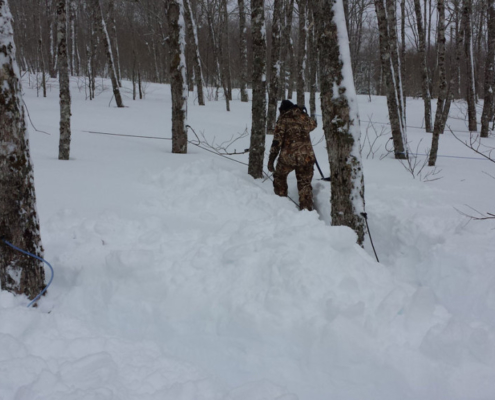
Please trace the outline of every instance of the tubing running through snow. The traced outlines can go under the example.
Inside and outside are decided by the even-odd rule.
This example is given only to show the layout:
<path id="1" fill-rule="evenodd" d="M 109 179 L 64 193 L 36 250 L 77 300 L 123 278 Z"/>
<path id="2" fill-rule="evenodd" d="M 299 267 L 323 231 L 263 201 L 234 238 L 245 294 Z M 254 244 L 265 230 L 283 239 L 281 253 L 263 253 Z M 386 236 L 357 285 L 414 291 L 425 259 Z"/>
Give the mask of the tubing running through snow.
<path id="1" fill-rule="evenodd" d="M 43 290 L 26 306 L 29 307 L 35 303 L 46 291 L 52 282 L 54 277 L 54 272 L 53 268 L 47 261 L 40 257 L 24 250 L 17 247 L 6 240 L 2 239 L 3 242 L 12 248 L 22 253 L 32 257 L 41 261 L 48 265 L 51 271 L 51 276 L 50 280 Z"/>

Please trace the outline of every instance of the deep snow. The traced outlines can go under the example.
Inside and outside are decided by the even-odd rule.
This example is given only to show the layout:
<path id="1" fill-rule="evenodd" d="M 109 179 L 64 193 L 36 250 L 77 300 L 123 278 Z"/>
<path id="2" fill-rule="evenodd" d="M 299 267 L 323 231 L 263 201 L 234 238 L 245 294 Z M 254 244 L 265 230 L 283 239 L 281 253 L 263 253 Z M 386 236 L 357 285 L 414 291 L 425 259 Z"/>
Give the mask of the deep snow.
<path id="1" fill-rule="evenodd" d="M 45 255 L 55 268 L 55 280 L 37 309 L 26 309 L 27 299 L 0 292 L 0 400 L 64 399 L 282 400 L 495 399 L 495 220 L 471 221 L 460 213 L 494 212 L 495 166 L 460 144 L 449 132 L 441 137 L 438 164 L 440 180 L 428 182 L 414 177 L 385 151 L 388 132 L 376 141 L 374 157 L 366 158 L 375 133 L 366 120 L 373 120 L 378 134 L 387 121 L 386 98 L 359 96 L 363 149 L 366 204 L 372 235 L 381 263 L 376 262 L 367 236 L 365 251 L 355 244 L 355 235 L 349 228 L 329 226 L 329 184 L 320 180 L 317 170 L 313 182 L 318 212 L 299 212 L 291 201 L 273 195 L 271 181 L 252 180 L 244 166 L 190 145 L 188 155 L 170 154 L 171 141 L 91 134 L 86 130 L 170 138 L 170 91 L 168 85 L 148 85 L 145 101 L 131 101 L 128 88 L 124 110 L 108 105 L 112 95 L 107 81 L 100 81 L 100 95 L 93 101 L 85 100 L 83 80 L 72 79 L 73 104 L 71 161 L 58 161 L 58 84 L 52 80 L 48 99 L 37 97 L 32 78 L 24 77 L 25 100 L 36 128 L 52 134 L 48 135 L 29 129 Z M 223 143 L 250 128 L 250 104 L 235 99 L 228 114 L 222 100 L 199 107 L 190 95 L 188 123 L 211 143 Z M 422 101 L 408 98 L 408 136 L 412 152 L 424 153 L 430 139 L 421 129 Z M 468 137 L 462 103 L 453 105 L 449 124 L 464 140 Z M 329 173 L 321 126 L 312 135 L 319 164 Z M 246 135 L 231 146 L 239 152 L 250 146 Z M 289 181 L 291 198 L 298 199 L 294 176 Z M 247 155 L 231 157 L 247 163 Z M 484 143 L 495 145 L 493 136 Z"/>

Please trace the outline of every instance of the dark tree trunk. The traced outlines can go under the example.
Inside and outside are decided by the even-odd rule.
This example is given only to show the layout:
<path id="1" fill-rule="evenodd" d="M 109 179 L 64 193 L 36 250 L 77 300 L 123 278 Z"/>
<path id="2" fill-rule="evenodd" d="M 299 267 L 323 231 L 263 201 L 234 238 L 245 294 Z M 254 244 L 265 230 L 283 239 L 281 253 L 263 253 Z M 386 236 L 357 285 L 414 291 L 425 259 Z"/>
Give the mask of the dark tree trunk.
<path id="1" fill-rule="evenodd" d="M 343 42 L 339 43 L 339 37 L 347 33 L 338 31 L 341 27 L 345 29 L 344 12 L 341 0 L 318 0 L 319 8 L 316 13 L 318 45 L 321 62 L 320 84 L 321 88 L 321 105 L 323 122 L 331 173 L 331 209 L 332 225 L 344 225 L 353 229 L 357 235 L 358 244 L 363 244 L 365 231 L 364 208 L 364 184 L 361 159 L 360 130 L 357 103 L 350 64 L 349 49 L 340 49 Z M 338 87 L 338 98 L 334 93 Z M 340 21 L 336 15 L 342 16 Z"/>
<path id="2" fill-rule="evenodd" d="M 461 73 L 462 53 L 463 53 L 462 49 L 464 40 L 464 36 L 461 19 L 460 0 L 454 0 L 454 14 L 456 34 L 455 39 L 456 47 L 455 52 L 456 50 L 456 98 L 460 99 L 462 96 L 461 91 L 462 87 L 461 82 Z"/>
<path id="3" fill-rule="evenodd" d="M 317 45 L 315 34 L 316 29 L 315 24 L 314 11 L 316 7 L 315 4 L 310 2 L 308 5 L 308 20 L 310 28 L 308 34 L 308 52 L 309 74 L 310 96 L 309 104 L 310 106 L 310 115 L 314 116 L 316 113 L 316 102 L 317 80 L 317 74 L 319 63 Z"/>
<path id="4" fill-rule="evenodd" d="M 464 39 L 467 73 L 467 92 L 468 114 L 468 127 L 470 132 L 477 131 L 476 112 L 475 85 L 474 70 L 473 44 L 472 41 L 472 27 L 471 23 L 472 13 L 472 4 L 471 0 L 464 0 L 463 9 L 463 23 Z"/>
<path id="5" fill-rule="evenodd" d="M 57 34 L 58 40 L 58 68 L 59 72 L 60 98 L 60 132 L 59 151 L 58 160 L 69 160 L 70 154 L 71 128 L 71 106 L 70 85 L 69 68 L 67 50 L 67 13 L 65 0 L 59 0 L 57 8 L 58 24 Z"/>
<path id="6" fill-rule="evenodd" d="M 276 121 L 277 103 L 277 99 L 279 90 L 280 56 L 280 26 L 282 11 L 282 4 L 283 0 L 275 0 L 274 3 L 272 29 L 271 56 L 270 75 L 269 97 L 267 119 L 267 134 L 273 135 Z"/>
<path id="7" fill-rule="evenodd" d="M 226 102 L 226 107 L 227 111 L 230 111 L 230 101 L 232 100 L 230 78 L 230 66 L 228 48 L 228 18 L 227 5 L 226 0 L 222 0 L 219 16 L 220 22 L 220 32 L 218 42 L 219 61 L 221 64 L 221 77 L 222 85 Z"/>
<path id="8" fill-rule="evenodd" d="M 428 166 L 435 166 L 438 151 L 439 135 L 443 133 L 444 129 L 444 112 L 446 103 L 447 89 L 445 59 L 445 9 L 444 0 L 437 0 L 438 16 L 438 29 L 437 38 L 438 60 L 439 76 L 440 84 L 434 126 L 434 128 Z"/>
<path id="9" fill-rule="evenodd" d="M 248 173 L 256 179 L 263 177 L 263 162 L 265 149 L 266 111 L 266 70 L 265 66 L 266 62 L 265 15 L 264 17 L 264 0 L 251 0 L 251 17 L 252 37 L 253 59 L 252 88 L 253 86 L 252 113 L 252 123 L 250 145 Z"/>
<path id="10" fill-rule="evenodd" d="M 305 79 L 304 75 L 305 71 L 306 49 L 306 36 L 307 31 L 306 20 L 306 16 L 307 0 L 298 0 L 299 16 L 299 44 L 298 48 L 297 69 L 297 104 L 301 106 L 305 106 Z"/>
<path id="11" fill-rule="evenodd" d="M 488 0 L 488 45 L 486 59 L 484 90 L 484 102 L 481 123 L 481 137 L 488 137 L 489 131 L 489 124 L 493 117 L 493 101 L 494 79 L 494 68 L 495 46 L 495 15 L 494 0 Z"/>
<path id="12" fill-rule="evenodd" d="M 379 29 L 380 43 L 380 54 L 383 76 L 385 80 L 387 97 L 387 102 L 394 146 L 395 159 L 403 159 L 407 158 L 404 141 L 405 140 L 401 115 L 400 99 L 401 95 L 397 90 L 396 82 L 397 78 L 392 57 L 391 38 L 388 24 L 387 15 L 384 4 L 384 0 L 374 0 L 376 10 Z"/>
<path id="13" fill-rule="evenodd" d="M 221 18 L 223 25 L 222 30 L 223 32 L 222 36 L 223 60 L 224 78 L 229 100 L 232 101 L 232 85 L 230 61 L 229 31 L 229 18 L 227 4 L 228 0 L 223 0 L 222 3 L 221 13 L 222 17 Z"/>
<path id="14" fill-rule="evenodd" d="M 246 20 L 245 7 L 244 0 L 238 0 L 239 14 L 240 45 L 240 58 L 241 62 L 240 71 L 240 86 L 241 102 L 248 102 L 249 100 L 247 92 L 247 55 L 246 32 Z"/>
<path id="15" fill-rule="evenodd" d="M 170 0 L 168 7 L 169 39 L 170 57 L 171 93 L 172 97 L 172 153 L 187 153 L 187 131 L 185 125 L 187 101 L 187 87 L 185 86 L 184 43 L 185 36 L 183 27 L 180 20 L 181 10 L 181 4 L 176 0 Z"/>
<path id="16" fill-rule="evenodd" d="M 420 0 L 414 0 L 415 9 L 417 26 L 419 43 L 419 47 L 418 51 L 421 59 L 421 66 L 422 88 L 422 95 L 424 103 L 425 127 L 426 132 L 432 132 L 431 109 L 431 97 L 429 89 L 428 71 L 427 64 L 426 54 L 425 37 L 425 32 L 423 27 L 422 20 L 421 7 Z"/>
<path id="17" fill-rule="evenodd" d="M 21 96 L 22 90 L 14 53 L 14 43 L 11 14 L 6 0 L 0 0 L 0 72 L 0 131 L 0 237 L 18 247 L 39 257 L 44 256 L 41 242 L 39 222 L 36 210 L 36 201 L 33 169 L 30 156 L 29 145 Z M 23 254 L 0 241 L 0 277 L 1 289 L 18 294 L 23 294 L 33 300 L 45 287 L 45 277 L 42 263 L 38 260 Z"/>

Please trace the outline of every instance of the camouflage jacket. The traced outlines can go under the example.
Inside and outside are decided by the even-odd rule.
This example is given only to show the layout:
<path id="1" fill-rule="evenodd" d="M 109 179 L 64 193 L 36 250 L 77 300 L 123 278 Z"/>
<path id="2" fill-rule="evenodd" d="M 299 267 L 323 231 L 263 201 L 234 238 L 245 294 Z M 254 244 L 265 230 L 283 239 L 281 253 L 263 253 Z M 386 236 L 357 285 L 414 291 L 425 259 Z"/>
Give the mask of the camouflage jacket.
<path id="1" fill-rule="evenodd" d="M 311 118 L 298 107 L 294 107 L 283 114 L 279 116 L 274 133 L 274 137 L 270 152 L 270 158 L 274 160 L 280 153 L 280 161 L 285 164 L 292 166 L 299 166 L 315 162 L 315 157 L 310 137 L 310 132 L 315 129 L 317 125 L 315 120 Z"/>

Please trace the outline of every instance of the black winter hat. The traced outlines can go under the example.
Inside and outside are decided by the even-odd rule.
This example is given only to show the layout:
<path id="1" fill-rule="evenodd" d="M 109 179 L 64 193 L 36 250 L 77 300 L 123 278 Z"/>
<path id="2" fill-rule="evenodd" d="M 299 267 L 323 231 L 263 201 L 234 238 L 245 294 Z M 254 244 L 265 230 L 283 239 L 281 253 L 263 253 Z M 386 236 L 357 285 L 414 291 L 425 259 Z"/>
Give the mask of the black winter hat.
<path id="1" fill-rule="evenodd" d="M 295 105 L 289 100 L 283 100 L 280 105 L 279 110 L 281 114 L 284 113 L 289 110 L 295 107 Z"/>

